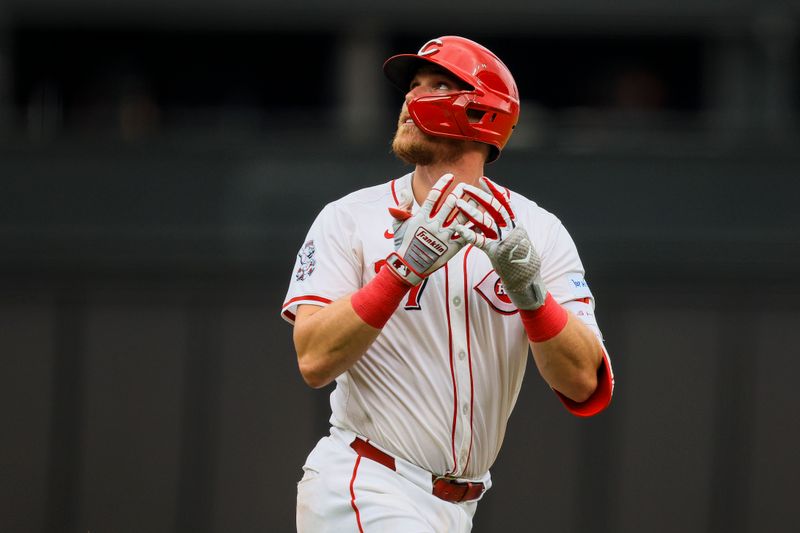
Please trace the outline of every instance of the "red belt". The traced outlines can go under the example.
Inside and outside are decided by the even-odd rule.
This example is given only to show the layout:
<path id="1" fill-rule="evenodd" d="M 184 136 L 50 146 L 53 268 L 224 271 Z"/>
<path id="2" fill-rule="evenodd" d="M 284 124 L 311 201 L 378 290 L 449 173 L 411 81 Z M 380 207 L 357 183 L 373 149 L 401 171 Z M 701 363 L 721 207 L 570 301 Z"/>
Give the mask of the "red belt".
<path id="1" fill-rule="evenodd" d="M 469 482 L 459 481 L 443 477 L 432 476 L 433 487 L 432 494 L 443 500 L 456 503 L 464 501 L 477 499 L 484 491 L 484 484 L 480 482 Z M 364 440 L 357 437 L 350 445 L 356 452 L 359 456 L 367 458 L 379 463 L 396 472 L 396 466 L 395 459 L 390 455 L 378 449 Z"/>

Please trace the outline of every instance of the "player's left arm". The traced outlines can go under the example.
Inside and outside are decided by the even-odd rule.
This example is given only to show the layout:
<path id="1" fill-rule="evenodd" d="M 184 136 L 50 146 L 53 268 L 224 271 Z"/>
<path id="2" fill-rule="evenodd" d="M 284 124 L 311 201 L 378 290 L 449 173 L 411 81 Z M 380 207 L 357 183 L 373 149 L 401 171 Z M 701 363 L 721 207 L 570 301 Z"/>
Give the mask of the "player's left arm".
<path id="1" fill-rule="evenodd" d="M 508 200 L 490 180 L 481 177 L 482 190 L 471 186 L 463 187 L 467 197 L 456 203 L 472 224 L 472 228 L 460 225 L 456 228 L 465 240 L 486 252 L 503 282 L 506 293 L 519 310 L 519 314 L 530 342 L 534 359 L 541 375 L 559 396 L 569 410 L 579 416 L 590 416 L 602 410 L 609 404 L 613 387 L 613 377 L 607 355 L 597 335 L 579 319 L 556 301 L 547 288 L 542 276 L 542 260 L 524 228 L 514 223 L 514 215 Z M 575 250 L 570 238 L 565 237 L 569 245 Z"/>
<path id="2" fill-rule="evenodd" d="M 534 324 L 530 324 L 530 318 L 523 318 L 523 323 L 527 322 L 526 327 L 534 360 L 541 375 L 551 387 L 573 402 L 582 403 L 590 399 L 597 389 L 598 383 L 598 370 L 603 361 L 604 352 L 600 342 L 592 331 L 573 314 L 562 307 L 564 313 L 563 318 L 557 316 L 556 321 L 564 320 L 563 329 L 553 336 L 545 340 L 531 340 L 531 332 L 535 334 L 541 330 L 541 326 L 533 319 Z M 548 305 L 558 305 L 554 300 Z"/>
<path id="3" fill-rule="evenodd" d="M 548 292 L 543 306 L 534 310 L 520 310 L 520 315 L 531 345 L 533 357 L 540 373 L 559 397 L 566 408 L 574 415 L 584 417 L 592 416 L 604 410 L 610 404 L 614 388 L 614 376 L 609 356 L 594 318 L 594 308 L 589 298 L 569 301 L 559 305 Z"/>

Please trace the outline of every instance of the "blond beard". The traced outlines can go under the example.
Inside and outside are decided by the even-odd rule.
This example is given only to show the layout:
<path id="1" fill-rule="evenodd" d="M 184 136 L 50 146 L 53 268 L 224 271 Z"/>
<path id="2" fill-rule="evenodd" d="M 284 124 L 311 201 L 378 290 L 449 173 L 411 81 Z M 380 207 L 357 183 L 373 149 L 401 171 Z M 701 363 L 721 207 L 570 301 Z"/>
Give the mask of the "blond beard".
<path id="1" fill-rule="evenodd" d="M 401 131 L 402 125 L 398 128 L 392 143 L 392 152 L 399 158 L 407 164 L 424 166 L 436 163 L 451 163 L 459 159 L 464 154 L 466 141 L 432 136 L 424 133 L 414 126 L 415 131 Z"/>

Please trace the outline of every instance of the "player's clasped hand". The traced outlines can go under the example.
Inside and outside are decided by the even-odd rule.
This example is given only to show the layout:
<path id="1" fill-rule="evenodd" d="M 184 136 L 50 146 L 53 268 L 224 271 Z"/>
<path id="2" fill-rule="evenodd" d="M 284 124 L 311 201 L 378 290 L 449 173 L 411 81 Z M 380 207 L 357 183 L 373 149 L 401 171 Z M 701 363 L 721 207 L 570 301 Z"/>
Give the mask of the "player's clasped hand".
<path id="1" fill-rule="evenodd" d="M 389 208 L 394 220 L 393 224 L 395 252 L 387 256 L 387 264 L 394 273 L 411 285 L 417 285 L 426 277 L 440 268 L 467 244 L 472 244 L 484 251 L 502 280 L 508 296 L 519 309 L 535 310 L 544 304 L 547 291 L 540 274 L 541 261 L 524 228 L 515 224 L 513 211 L 507 198 L 497 186 L 485 177 L 480 179 L 481 188 L 460 183 L 450 192 L 445 194 L 455 178 L 451 174 L 445 174 L 436 183 L 418 212 L 412 216 L 410 209 L 413 199 L 409 198 L 398 208 Z"/>
<path id="2" fill-rule="evenodd" d="M 452 174 L 445 174 L 436 183 L 417 213 L 412 215 L 410 209 L 413 199 L 409 198 L 399 209 L 390 207 L 389 211 L 395 220 L 393 224 L 395 251 L 387 257 L 387 265 L 402 279 L 412 285 L 418 285 L 426 277 L 440 268 L 467 243 L 455 234 L 456 216 L 458 212 L 455 205 L 462 194 L 463 184 L 458 184 L 451 193 L 444 194 L 455 179 Z"/>
<path id="3" fill-rule="evenodd" d="M 503 282 L 507 294 L 517 308 L 529 310 L 537 309 L 543 305 L 547 294 L 546 288 L 541 277 L 541 260 L 533 246 L 525 229 L 513 222 L 513 213 L 508 200 L 492 182 L 485 178 L 481 178 L 480 183 L 485 190 L 469 185 L 463 185 L 464 197 L 457 200 L 456 205 L 474 227 L 456 223 L 454 228 L 466 243 L 472 244 L 484 251 Z M 481 206 L 485 211 L 478 209 L 474 203 Z M 477 228 L 481 232 L 476 232 L 473 228 Z"/>

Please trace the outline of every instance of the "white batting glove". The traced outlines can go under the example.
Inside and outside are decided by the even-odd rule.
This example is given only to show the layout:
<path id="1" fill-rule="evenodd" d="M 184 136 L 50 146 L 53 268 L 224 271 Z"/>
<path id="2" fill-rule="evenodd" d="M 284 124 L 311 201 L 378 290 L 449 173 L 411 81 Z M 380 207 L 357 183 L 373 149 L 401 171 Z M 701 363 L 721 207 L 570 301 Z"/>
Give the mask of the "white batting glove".
<path id="1" fill-rule="evenodd" d="M 459 214 L 455 204 L 462 193 L 462 184 L 457 185 L 453 191 L 443 197 L 443 192 L 449 187 L 454 179 L 453 174 L 445 174 L 435 184 L 417 213 L 412 216 L 410 209 L 413 199 L 409 199 L 401 208 L 388 208 L 395 220 L 393 224 L 395 252 L 391 253 L 386 260 L 389 267 L 402 279 L 412 285 L 418 285 L 426 277 L 440 268 L 466 244 L 455 232 L 455 224 L 459 222 L 456 218 Z"/>
<path id="2" fill-rule="evenodd" d="M 515 224 L 508 200 L 497 187 L 485 178 L 481 178 L 481 184 L 488 190 L 483 190 L 470 185 L 463 185 L 463 197 L 456 202 L 458 208 L 479 232 L 465 225 L 456 224 L 455 229 L 467 243 L 473 244 L 485 252 L 502 281 L 507 295 L 518 309 L 532 310 L 537 309 L 544 304 L 547 291 L 541 276 L 541 260 L 533 246 L 525 229 Z M 484 208 L 483 212 L 473 205 L 473 201 Z"/>

